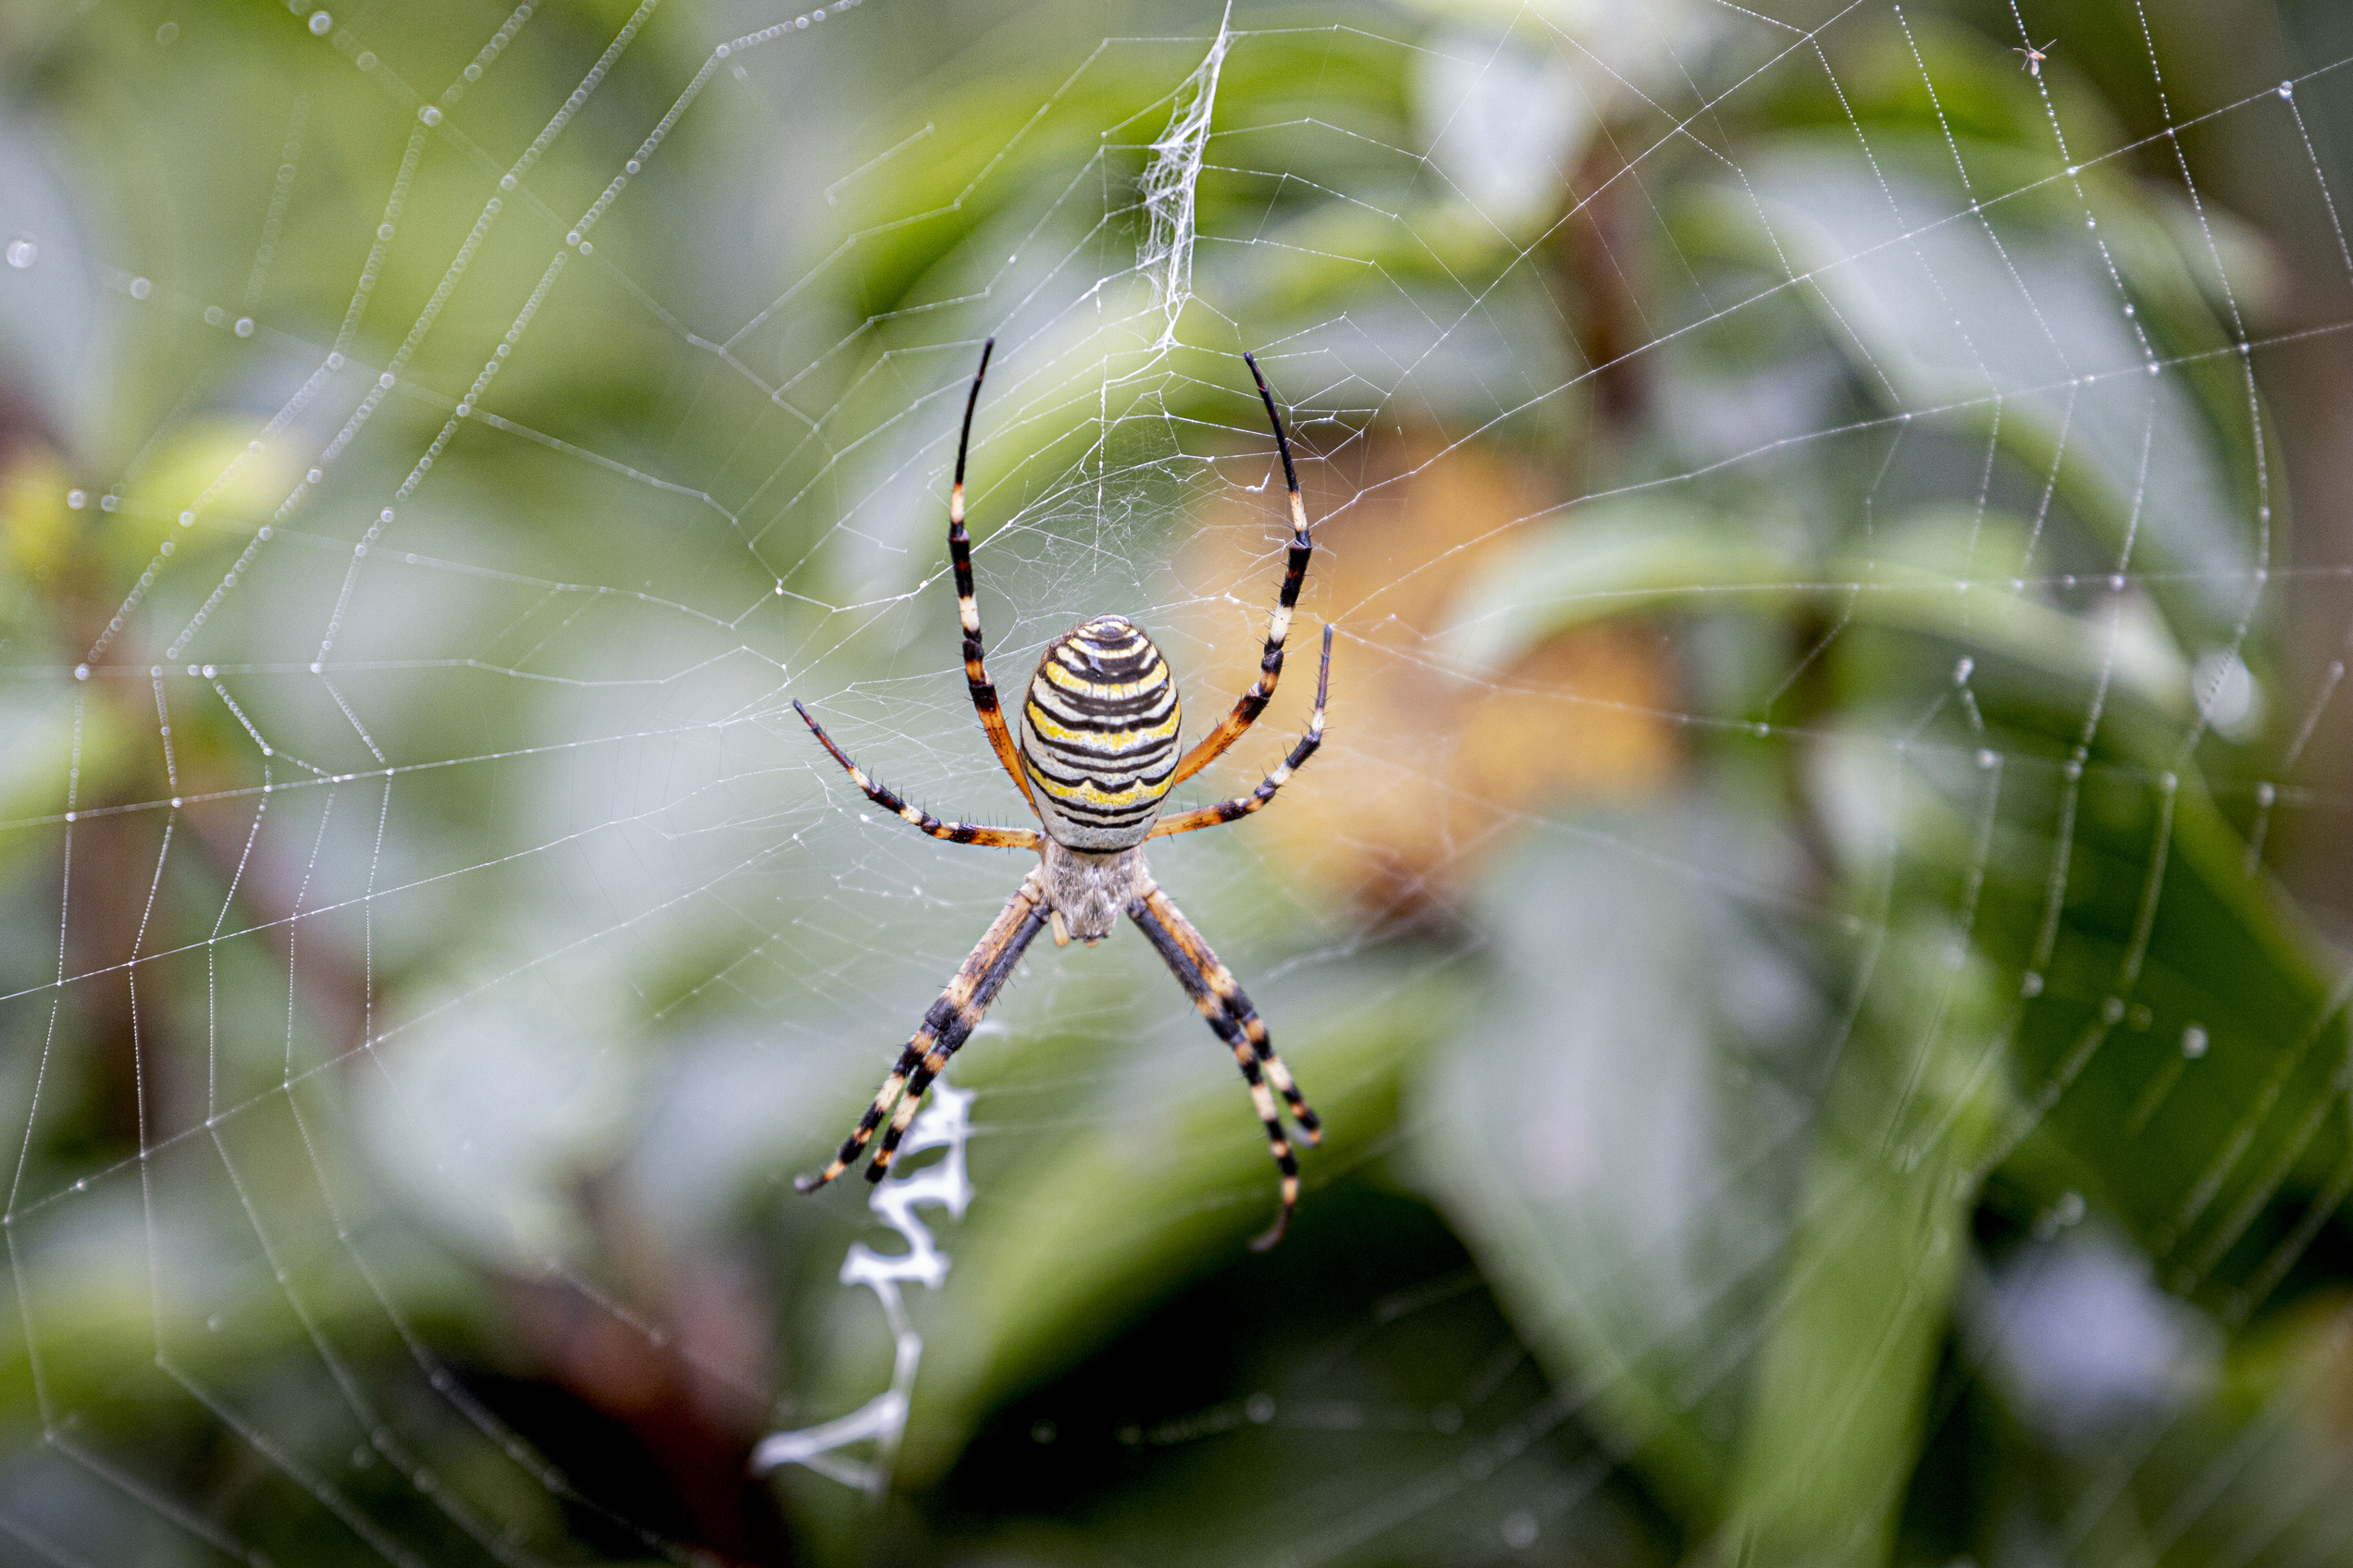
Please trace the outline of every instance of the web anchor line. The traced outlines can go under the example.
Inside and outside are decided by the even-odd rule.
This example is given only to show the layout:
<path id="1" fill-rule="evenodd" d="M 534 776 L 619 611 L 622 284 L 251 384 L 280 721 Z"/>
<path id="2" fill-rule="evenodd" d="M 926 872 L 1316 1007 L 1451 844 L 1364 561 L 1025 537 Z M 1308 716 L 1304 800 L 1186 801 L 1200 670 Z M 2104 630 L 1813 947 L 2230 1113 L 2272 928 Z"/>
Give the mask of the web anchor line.
<path id="1" fill-rule="evenodd" d="M 838 1277 L 844 1286 L 867 1286 L 876 1292 L 895 1342 L 889 1387 L 852 1413 L 812 1426 L 770 1434 L 754 1446 L 748 1468 L 757 1475 L 796 1463 L 876 1499 L 886 1490 L 909 1414 L 910 1395 L 924 1344 L 910 1320 L 899 1286 L 910 1280 L 937 1290 L 951 1263 L 914 1212 L 920 1204 L 938 1205 L 960 1220 L 973 1194 L 965 1162 L 972 1092 L 954 1089 L 943 1078 L 934 1080 L 928 1103 L 910 1129 L 899 1164 L 874 1188 L 869 1207 L 909 1243 L 904 1253 L 880 1253 L 861 1241 L 851 1243 Z M 947 1149 L 945 1158 L 911 1171 L 903 1157 L 935 1146 Z M 839 1451 L 871 1440 L 871 1458 L 854 1459 Z"/>

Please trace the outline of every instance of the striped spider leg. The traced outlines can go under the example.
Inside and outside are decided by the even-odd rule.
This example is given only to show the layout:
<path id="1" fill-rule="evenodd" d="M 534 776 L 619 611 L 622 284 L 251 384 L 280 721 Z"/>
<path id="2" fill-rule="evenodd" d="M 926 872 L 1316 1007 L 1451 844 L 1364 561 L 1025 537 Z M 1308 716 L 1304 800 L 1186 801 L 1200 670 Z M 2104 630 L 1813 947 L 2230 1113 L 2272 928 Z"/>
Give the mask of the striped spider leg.
<path id="1" fill-rule="evenodd" d="M 1254 1250 L 1265 1251 L 1282 1240 L 1295 1206 L 1298 1188 L 1296 1159 L 1282 1128 L 1269 1084 L 1282 1096 L 1309 1145 L 1320 1143 L 1320 1123 L 1271 1044 L 1269 1032 L 1245 992 L 1198 932 L 1157 885 L 1151 885 L 1126 911 L 1158 949 L 1214 1032 L 1233 1050 L 1282 1174 L 1282 1206 L 1275 1226 L 1252 1242 Z M 1323 632 L 1316 701 L 1307 730 L 1291 752 L 1250 794 L 1168 818 L 1154 827 L 1148 837 L 1168 836 L 1231 823 L 1265 807 L 1319 747 L 1325 727 L 1332 630 L 1328 624 Z"/>
<path id="2" fill-rule="evenodd" d="M 1257 720 L 1270 700 L 1280 678 L 1288 631 L 1314 548 L 1291 450 L 1276 403 L 1254 356 L 1245 352 L 1245 356 L 1272 426 L 1285 476 L 1294 533 L 1288 547 L 1286 570 L 1269 624 L 1258 677 L 1237 700 L 1232 711 L 1179 761 L 1168 784 L 1170 788 L 1193 776 L 1228 749 Z"/>
<path id="3" fill-rule="evenodd" d="M 945 821 L 910 805 L 894 792 L 873 780 L 825 732 L 798 698 L 791 704 L 826 751 L 848 772 L 855 784 L 874 802 L 930 836 L 955 843 L 1034 850 L 1040 848 L 1041 835 L 1033 830 L 998 828 Z"/>
<path id="4" fill-rule="evenodd" d="M 1265 1130 L 1281 1176 L 1281 1206 L 1274 1225 L 1250 1243 L 1254 1251 L 1268 1251 L 1283 1238 L 1297 1203 L 1299 1185 L 1297 1159 L 1283 1130 L 1273 1093 L 1280 1093 L 1308 1144 L 1320 1142 L 1320 1123 L 1271 1045 L 1268 1030 L 1238 982 L 1166 894 L 1146 878 L 1145 889 L 1125 911 L 1162 957 L 1213 1031 L 1232 1048 Z"/>
<path id="5" fill-rule="evenodd" d="M 1330 663 L 1333 634 L 1328 623 L 1323 630 L 1317 695 L 1307 729 L 1290 754 L 1248 795 L 1183 812 L 1158 821 L 1146 838 L 1164 837 L 1231 823 L 1265 807 L 1320 746 L 1325 725 Z"/>
<path id="6" fill-rule="evenodd" d="M 795 1179 L 796 1190 L 806 1194 L 833 1182 L 854 1163 L 897 1099 L 898 1108 L 865 1176 L 871 1183 L 882 1180 L 930 1085 L 979 1023 L 1029 945 L 1046 923 L 1043 872 L 1034 868 L 929 1011 L 856 1128 L 820 1175 Z"/>
<path id="7" fill-rule="evenodd" d="M 964 488 L 968 451 L 978 397 L 994 346 L 994 338 L 987 339 L 970 389 L 960 433 L 950 498 L 948 545 L 956 589 L 969 694 L 994 753 L 1035 814 L 1037 808 L 995 686 L 985 670 L 984 636 L 976 599 L 969 535 L 965 526 Z"/>

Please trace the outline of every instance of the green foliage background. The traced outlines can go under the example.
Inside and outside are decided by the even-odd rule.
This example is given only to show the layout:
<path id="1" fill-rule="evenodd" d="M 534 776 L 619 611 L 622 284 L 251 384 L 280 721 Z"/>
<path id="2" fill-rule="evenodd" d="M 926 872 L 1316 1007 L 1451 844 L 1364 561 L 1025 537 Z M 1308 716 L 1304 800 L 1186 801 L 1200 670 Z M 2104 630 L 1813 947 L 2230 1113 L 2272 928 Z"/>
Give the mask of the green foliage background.
<path id="1" fill-rule="evenodd" d="M 1179 348 L 1150 358 L 1133 188 L 1219 10 L 863 2 L 764 52 L 712 45 L 792 18 L 736 5 L 365 7 L 135 3 L 17 6 L 0 19 L 0 221 L 34 247 L 0 290 L 0 1128 L 24 1130 L 4 1225 L 14 1315 L 0 1310 L 0 1558 L 30 1562 L 2353 1562 L 2353 1154 L 2346 950 L 2344 393 L 2353 267 L 2335 226 L 2353 34 L 2327 6 L 2074 0 L 2031 9 L 2050 57 L 2029 75 L 2008 6 L 1240 6 L 1218 96 Z M 820 763 L 784 707 L 796 695 L 942 813 L 1014 820 L 962 704 L 938 539 L 945 446 L 977 340 L 1004 334 L 975 464 L 985 609 L 1004 685 L 1079 612 L 1167 610 L 1181 670 L 1251 655 L 1272 568 L 1199 553 L 1270 498 L 1238 350 L 1260 349 L 1294 415 L 1324 525 L 1311 609 L 1339 624 L 1334 741 L 1267 821 L 1163 851 L 1161 873 L 1253 992 L 1331 1128 L 1293 1240 L 1250 1256 L 1270 1181 L 1239 1090 L 1141 943 L 1037 957 L 956 1075 L 980 1092 L 972 1209 L 939 1230 L 956 1266 L 915 1308 L 926 1354 L 889 1495 L 743 1471 L 758 1437 L 852 1409 L 887 1375 L 880 1315 L 833 1278 L 864 1211 L 792 1197 L 1019 870 L 891 835 Z M 1459 709 L 1527 787 L 1461 783 Z M 1634 725 L 1651 762 L 1576 761 L 1608 724 Z M 1567 167 L 1527 151 L 1573 93 Z M 1377 536 L 1380 499 L 1410 482 L 1430 509 Z M 1032 309 L 1076 278 L 1109 317 Z M 1610 648 L 1639 667 L 1648 705 L 1594 673 Z M 714 82 L 650 152 L 645 138 L 700 72 Z M 1386 702 L 1422 750 L 1375 746 Z"/>

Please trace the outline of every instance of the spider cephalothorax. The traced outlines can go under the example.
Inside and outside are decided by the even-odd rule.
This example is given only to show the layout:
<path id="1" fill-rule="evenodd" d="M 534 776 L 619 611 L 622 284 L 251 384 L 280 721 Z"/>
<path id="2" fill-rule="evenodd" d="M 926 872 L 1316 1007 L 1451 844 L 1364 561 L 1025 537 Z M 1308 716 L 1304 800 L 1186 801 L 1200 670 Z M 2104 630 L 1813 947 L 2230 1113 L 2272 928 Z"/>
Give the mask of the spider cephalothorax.
<path id="1" fill-rule="evenodd" d="M 1180 699 L 1166 659 L 1139 628 L 1121 615 L 1096 616 L 1048 644 L 1026 691 L 1017 744 L 986 672 L 963 512 L 964 461 L 993 340 L 985 346 L 968 397 L 949 505 L 949 550 L 958 595 L 968 687 L 992 749 L 1036 814 L 1044 832 L 948 823 L 920 810 L 869 778 L 796 701 L 795 710 L 867 796 L 929 834 L 957 843 L 1034 849 L 1042 857 L 926 1017 L 860 1123 L 822 1174 L 796 1182 L 803 1192 L 822 1187 L 849 1168 L 885 1118 L 891 1118 L 866 1176 L 883 1178 L 929 1086 L 972 1031 L 1040 929 L 1050 924 L 1058 944 L 1100 942 L 1125 913 L 1153 943 L 1216 1033 L 1234 1050 L 1282 1175 L 1282 1206 L 1275 1227 L 1253 1244 L 1262 1249 L 1280 1240 L 1297 1200 L 1297 1167 L 1274 1096 L 1279 1093 L 1308 1142 L 1319 1141 L 1319 1127 L 1234 979 L 1147 872 L 1141 846 L 1147 840 L 1231 822 L 1263 807 L 1319 745 L 1324 723 L 1332 632 L 1324 628 L 1316 701 L 1306 735 L 1250 795 L 1160 819 L 1167 793 L 1224 752 L 1262 713 L 1280 679 L 1288 628 L 1313 548 L 1290 449 L 1275 402 L 1252 356 L 1245 356 L 1272 425 L 1287 483 L 1294 533 L 1257 676 L 1214 731 L 1179 755 Z"/>

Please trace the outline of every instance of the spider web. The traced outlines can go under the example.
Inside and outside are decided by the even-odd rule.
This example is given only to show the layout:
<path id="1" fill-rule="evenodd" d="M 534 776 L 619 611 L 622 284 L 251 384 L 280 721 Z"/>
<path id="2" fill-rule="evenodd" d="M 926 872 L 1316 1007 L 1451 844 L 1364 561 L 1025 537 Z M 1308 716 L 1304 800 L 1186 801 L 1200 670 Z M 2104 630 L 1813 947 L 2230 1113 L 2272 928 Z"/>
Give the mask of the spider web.
<path id="1" fill-rule="evenodd" d="M 2332 498 L 2331 423 L 2353 291 L 2332 133 L 2348 110 L 2343 36 L 2250 31 L 2219 57 L 2188 9 L 2130 2 L 2025 72 L 2032 7 L 1730 6 L 951 10 L 647 1 L 634 8 L 46 9 L 14 21 L 0 324 L 8 346 L 5 1075 L 13 1161 L 0 1553 L 42 1562 L 724 1561 L 848 1556 L 878 1527 L 922 1552 L 1294 1563 L 1473 1561 L 1532 1552 L 1649 1562 L 1740 1539 L 1889 1551 L 1872 1454 L 1960 1446 L 1996 1403 L 2057 1459 L 1987 1516 L 2021 1560 L 2329 1563 L 2353 1551 L 2344 1478 L 2343 1206 L 2353 1185 L 2338 927 L 2347 551 L 2322 503 L 2288 529 L 2288 484 Z M 947 1260 L 886 1317 L 841 1262 L 897 1247 L 851 1191 L 793 1199 L 1022 870 L 906 832 L 825 762 L 790 710 L 802 699 L 863 765 L 944 817 L 1022 821 L 970 716 L 941 541 L 958 415 L 981 340 L 995 337 L 970 487 L 982 609 L 1001 687 L 1085 614 L 1130 613 L 1167 651 L 1199 727 L 1250 680 L 1287 537 L 1279 470 L 1239 354 L 1256 352 L 1291 422 L 1319 543 L 1302 614 L 1337 627 L 1331 736 L 1269 813 L 1156 849 L 1155 870 L 1245 983 L 1331 1127 L 1286 1252 L 1230 1274 L 1274 1183 L 1232 1071 L 1142 942 L 1033 954 L 963 1057 L 972 1189 L 921 1220 Z M 1247 1315 L 1246 1374 L 1087 1370 L 1118 1334 L 1185 1338 Z M 876 1409 L 867 1471 L 840 1457 L 747 1479 L 756 1445 Z M 1245 790 L 1305 722 L 1298 639 L 1282 695 L 1198 796 Z M 1890 1406 L 1865 1396 L 1908 1357 L 1923 1380 Z"/>

